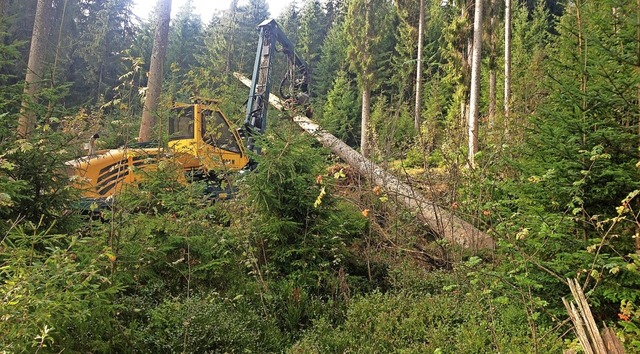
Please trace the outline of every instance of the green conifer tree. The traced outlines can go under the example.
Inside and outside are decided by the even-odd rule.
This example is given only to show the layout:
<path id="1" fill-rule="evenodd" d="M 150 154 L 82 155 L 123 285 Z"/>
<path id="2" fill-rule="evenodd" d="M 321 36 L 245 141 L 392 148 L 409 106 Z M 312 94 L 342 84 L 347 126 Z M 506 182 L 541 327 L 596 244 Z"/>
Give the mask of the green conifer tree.
<path id="1" fill-rule="evenodd" d="M 370 129 L 369 125 L 371 110 L 371 94 L 376 84 L 376 74 L 380 74 L 377 69 L 384 51 L 380 48 L 385 34 L 393 33 L 389 26 L 388 15 L 393 13 L 390 2 L 383 0 L 354 0 L 348 3 L 348 10 L 344 29 L 348 44 L 348 54 L 351 70 L 357 74 L 362 96 L 360 151 L 366 157 L 371 153 L 369 137 Z"/>
<path id="2" fill-rule="evenodd" d="M 321 125 L 337 137 L 352 146 L 356 146 L 359 139 L 359 134 L 360 122 L 358 118 L 359 112 L 357 89 L 354 84 L 349 78 L 347 73 L 341 70 L 337 74 L 333 87 L 327 94 L 326 102 L 323 107 L 322 114 Z"/>
<path id="3" fill-rule="evenodd" d="M 326 17 L 319 0 L 308 0 L 304 5 L 301 11 L 300 28 L 299 35 L 298 47 L 303 59 L 307 62 L 312 76 L 312 83 L 315 69 L 319 61 L 321 45 L 325 39 L 326 33 Z M 311 92 L 313 93 L 313 84 Z"/>

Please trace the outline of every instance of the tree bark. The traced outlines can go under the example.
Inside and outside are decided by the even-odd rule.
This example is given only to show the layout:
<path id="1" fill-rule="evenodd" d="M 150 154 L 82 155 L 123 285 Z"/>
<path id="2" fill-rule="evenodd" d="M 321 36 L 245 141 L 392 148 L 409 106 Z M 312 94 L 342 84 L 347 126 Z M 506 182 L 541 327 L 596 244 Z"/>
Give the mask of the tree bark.
<path id="1" fill-rule="evenodd" d="M 305 116 L 296 116 L 292 120 L 309 134 L 313 136 L 323 145 L 367 178 L 374 184 L 383 188 L 391 198 L 394 198 L 396 202 L 410 210 L 417 212 L 417 218 L 428 226 L 431 230 L 442 238 L 465 248 L 474 250 L 492 248 L 496 247 L 494 240 L 485 233 L 476 228 L 471 224 L 457 216 L 451 211 L 437 205 L 423 196 L 408 184 L 403 182 L 374 163 L 325 130 Z M 270 94 L 269 103 L 279 110 L 284 110 L 284 106 L 276 95 Z M 251 84 L 251 80 L 235 72 L 236 77 L 249 88 Z"/>
<path id="2" fill-rule="evenodd" d="M 418 39 L 417 60 L 416 83 L 415 110 L 414 123 L 417 134 L 420 134 L 421 118 L 422 94 L 422 76 L 423 62 L 424 20 L 424 0 L 419 0 L 420 2 L 419 18 L 418 29 Z"/>
<path id="3" fill-rule="evenodd" d="M 488 119 L 490 128 L 494 126 L 497 100 L 497 75 L 496 71 L 497 41 L 496 35 L 497 11 L 497 0 L 491 0 L 490 23 L 490 53 L 489 64 L 490 68 L 489 79 L 489 96 Z"/>
<path id="4" fill-rule="evenodd" d="M 361 127 L 361 140 L 360 149 L 363 156 L 368 157 L 370 152 L 369 131 L 369 127 L 371 107 L 371 89 L 372 63 L 371 65 L 373 54 L 372 44 L 373 38 L 372 28 L 373 10 L 373 2 L 368 0 L 369 1 L 365 1 L 365 32 L 363 52 L 362 54 L 364 63 L 362 71 L 362 94 Z"/>
<path id="5" fill-rule="evenodd" d="M 363 155 L 368 156 L 371 150 L 370 131 L 369 127 L 371 107 L 371 93 L 375 80 L 377 52 L 381 37 L 381 31 L 384 30 L 385 17 L 381 10 L 385 4 L 385 0 L 354 0 L 349 2 L 345 19 L 345 32 L 348 45 L 347 54 L 351 68 L 358 76 L 359 87 L 362 91 L 360 148 Z"/>
<path id="6" fill-rule="evenodd" d="M 162 88 L 164 64 L 167 46 L 171 8 L 172 0 L 158 0 L 158 21 L 155 33 L 154 38 L 146 96 L 142 116 L 138 140 L 140 142 L 147 142 L 152 140 L 153 132 L 156 122 L 156 115 Z"/>
<path id="7" fill-rule="evenodd" d="M 474 20 L 473 53 L 470 90 L 469 116 L 468 123 L 468 160 L 471 167 L 475 166 L 474 156 L 478 151 L 478 125 L 479 107 L 480 85 L 481 58 L 482 46 L 482 28 L 483 0 L 476 0 L 475 7 Z"/>
<path id="8" fill-rule="evenodd" d="M 510 114 L 511 86 L 511 26 L 512 28 L 511 21 L 512 16 L 511 11 L 511 0 L 505 0 L 505 45 L 504 70 L 505 68 L 504 77 L 504 112 L 505 118 L 508 118 Z"/>
<path id="9" fill-rule="evenodd" d="M 26 75 L 25 80 L 24 96 L 21 107 L 21 111 L 18 123 L 18 135 L 23 138 L 28 138 L 32 133 L 36 125 L 36 113 L 29 107 L 31 102 L 35 101 L 36 96 L 41 87 L 41 83 L 44 78 L 44 74 L 47 51 L 47 38 L 50 32 L 53 13 L 52 0 L 38 0 L 36 10 Z"/>
<path id="10" fill-rule="evenodd" d="M 370 101 L 371 95 L 371 91 L 370 84 L 367 79 L 363 84 L 362 93 L 362 102 L 361 125 L 361 138 L 360 149 L 363 156 L 368 157 L 370 153 L 369 134 L 369 126 L 371 107 Z"/>

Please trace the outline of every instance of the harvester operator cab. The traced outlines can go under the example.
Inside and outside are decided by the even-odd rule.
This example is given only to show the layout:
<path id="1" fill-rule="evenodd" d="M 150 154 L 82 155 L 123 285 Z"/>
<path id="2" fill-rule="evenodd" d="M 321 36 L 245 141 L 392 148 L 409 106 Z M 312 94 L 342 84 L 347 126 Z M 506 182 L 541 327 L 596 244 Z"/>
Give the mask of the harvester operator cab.
<path id="1" fill-rule="evenodd" d="M 231 171 L 243 169 L 249 160 L 240 136 L 217 106 L 210 104 L 177 104 L 170 112 L 168 132 L 168 145 L 185 169 L 194 168 L 200 168 L 206 171 L 219 170 L 227 170 Z"/>

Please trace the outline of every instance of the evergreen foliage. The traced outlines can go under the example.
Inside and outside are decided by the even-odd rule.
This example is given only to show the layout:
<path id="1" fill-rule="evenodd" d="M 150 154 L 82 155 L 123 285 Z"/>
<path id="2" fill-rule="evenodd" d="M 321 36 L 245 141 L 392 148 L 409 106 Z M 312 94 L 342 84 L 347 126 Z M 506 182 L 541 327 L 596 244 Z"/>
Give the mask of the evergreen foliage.
<path id="1" fill-rule="evenodd" d="M 180 8 L 172 21 L 172 27 L 169 38 L 169 46 L 167 50 L 167 62 L 171 64 L 165 68 L 166 75 L 172 76 L 168 81 L 173 84 L 172 91 L 175 101 L 188 102 L 189 96 L 193 96 L 193 92 L 187 92 L 184 90 L 180 90 L 180 83 L 189 80 L 188 76 L 188 72 L 197 67 L 198 63 L 197 59 L 204 47 L 204 27 L 199 17 L 195 12 L 192 1 L 190 1 Z"/>
<path id="2" fill-rule="evenodd" d="M 406 274 L 407 270 L 401 270 L 396 276 L 403 285 L 401 290 L 382 293 L 377 291 L 358 298 L 349 304 L 345 322 L 336 327 L 324 319 L 319 320 L 311 331 L 289 351 L 295 353 L 356 352 L 456 353 L 503 352 L 517 353 L 536 349 L 541 352 L 556 352 L 562 347 L 560 339 L 549 337 L 540 340 L 535 331 L 542 333 L 549 328 L 535 328 L 537 320 L 526 313 L 517 297 L 496 293 L 488 288 L 490 282 L 476 281 L 462 274 L 466 271 L 474 272 L 468 269 L 456 271 L 452 274 L 437 273 L 425 275 Z"/>
<path id="3" fill-rule="evenodd" d="M 77 37 L 67 39 L 73 44 L 69 51 L 70 61 L 64 66 L 70 76 L 63 77 L 63 81 L 70 81 L 74 83 L 73 91 L 85 93 L 79 97 L 71 97 L 73 104 L 104 102 L 112 99 L 114 94 L 112 90 L 118 83 L 119 76 L 123 74 L 124 67 L 121 63 L 121 53 L 132 45 L 137 28 L 133 23 L 132 0 L 111 0 L 109 1 L 80 1 L 75 9 L 72 4 L 67 11 L 71 10 L 73 17 L 68 20 L 72 22 L 74 27 L 72 33 L 77 33 Z"/>
<path id="4" fill-rule="evenodd" d="M 341 70 L 335 80 L 333 87 L 326 95 L 326 102 L 322 110 L 321 123 L 323 127 L 342 140 L 353 146 L 357 146 L 359 139 L 360 123 L 358 106 L 354 104 L 358 102 L 358 95 L 354 83 L 349 80 L 347 73 Z"/>
<path id="5" fill-rule="evenodd" d="M 561 298 L 569 296 L 565 278 L 577 278 L 584 287 L 598 324 L 607 323 L 632 353 L 640 348 L 640 289 L 638 173 L 640 64 L 637 3 L 617 0 L 579 1 L 531 0 L 514 2 L 511 113 L 488 123 L 488 90 L 481 90 L 480 149 L 474 169 L 466 166 L 464 128 L 468 89 L 472 2 L 427 0 L 424 52 L 424 86 L 421 131 L 413 128 L 418 0 L 310 0 L 289 6 L 279 18 L 280 25 L 312 69 L 311 96 L 315 121 L 353 147 L 360 143 L 362 109 L 370 109 L 370 153 L 437 204 L 459 214 L 496 239 L 496 249 L 479 253 L 436 241 L 416 219 L 415 210 L 397 210 L 383 188 L 371 187 L 347 165 L 333 164 L 332 155 L 289 125 L 290 116 L 271 112 L 268 132 L 257 139 L 264 153 L 253 157 L 258 168 L 225 181 L 239 191 L 229 200 L 210 201 L 205 195 L 206 184 L 184 184 L 184 171 L 168 156 L 148 172 L 135 188 L 128 188 L 104 209 L 91 208 L 92 219 L 77 210 L 79 192 L 69 188 L 65 162 L 82 154 L 80 144 L 99 131 L 104 149 L 127 144 L 135 137 L 147 73 L 155 20 L 135 22 L 131 0 L 55 0 L 42 91 L 22 108 L 24 75 L 36 1 L 0 1 L 0 343 L 0 352 L 293 352 L 405 352 L 409 353 L 554 352 L 577 348 Z M 161 106 L 198 97 L 217 98 L 224 113 L 240 127 L 244 117 L 247 92 L 234 81 L 233 72 L 251 73 L 257 41 L 256 26 L 270 15 L 266 0 L 235 1 L 203 24 L 189 1 L 172 20 Z M 37 117 L 38 127 L 29 139 L 17 139 L 15 133 L 21 108 Z M 285 60 L 279 52 L 272 75 L 275 83 L 283 75 Z M 364 108 L 362 90 L 369 89 L 369 102 Z M 497 69 L 499 93 L 503 76 Z M 166 127 L 155 129 L 162 138 Z"/>
<path id="6" fill-rule="evenodd" d="M 326 34 L 326 24 L 327 22 L 326 15 L 321 6 L 320 0 L 308 0 L 304 5 L 301 12 L 298 46 L 301 55 L 309 67 L 312 76 L 315 75 L 315 69 L 318 64 L 320 56 L 320 49 L 325 38 Z M 311 91 L 313 95 L 313 88 Z"/>

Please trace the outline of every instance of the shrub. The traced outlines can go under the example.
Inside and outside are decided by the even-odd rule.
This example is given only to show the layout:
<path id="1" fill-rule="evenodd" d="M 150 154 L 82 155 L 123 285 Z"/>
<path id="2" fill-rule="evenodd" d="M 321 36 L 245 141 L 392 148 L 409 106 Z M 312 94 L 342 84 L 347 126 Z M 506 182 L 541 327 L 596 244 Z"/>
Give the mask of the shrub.
<path id="1" fill-rule="evenodd" d="M 148 323 L 142 326 L 137 330 L 135 347 L 137 351 L 144 353 L 255 353 L 266 353 L 277 352 L 280 345 L 281 335 L 272 321 L 261 317 L 258 313 L 259 308 L 245 301 L 241 298 L 234 300 L 225 299 L 212 294 L 205 296 L 196 296 L 189 298 L 180 297 L 166 300 L 149 312 Z"/>

